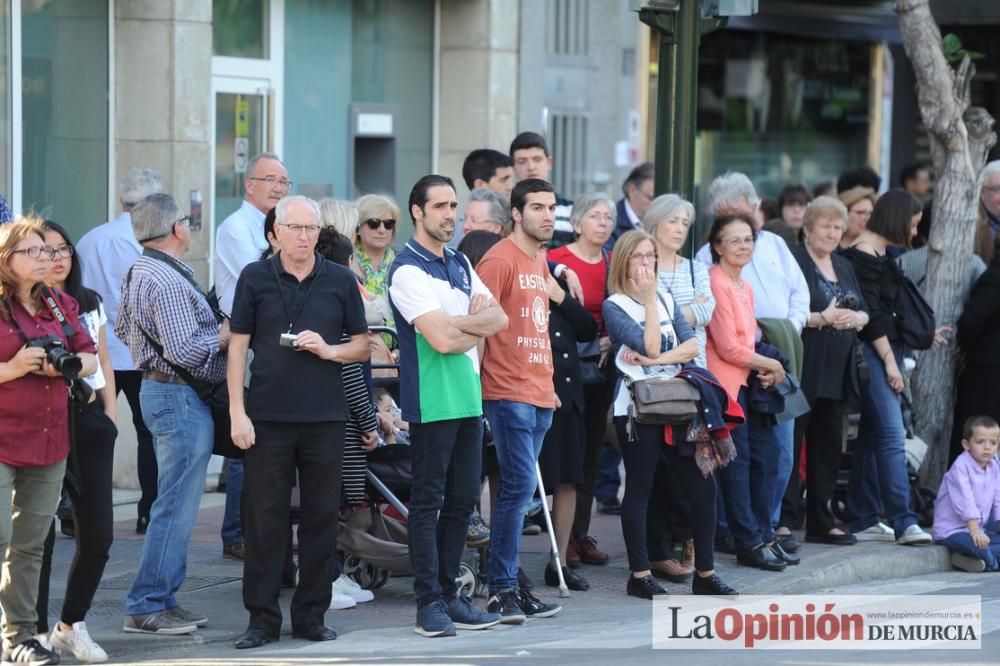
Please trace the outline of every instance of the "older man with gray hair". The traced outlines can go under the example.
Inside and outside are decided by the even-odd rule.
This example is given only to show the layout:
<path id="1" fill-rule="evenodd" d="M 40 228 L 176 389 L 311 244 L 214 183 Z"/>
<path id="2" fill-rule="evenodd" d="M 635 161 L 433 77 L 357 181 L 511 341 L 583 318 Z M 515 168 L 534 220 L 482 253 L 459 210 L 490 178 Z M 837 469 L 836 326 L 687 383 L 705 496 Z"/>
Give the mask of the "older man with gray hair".
<path id="1" fill-rule="evenodd" d="M 500 195 L 491 190 L 484 188 L 478 188 L 471 191 L 464 213 L 463 230 L 465 234 L 475 230 L 484 230 L 499 234 L 503 233 L 510 220 L 510 209 L 509 202 Z"/>
<path id="2" fill-rule="evenodd" d="M 758 214 L 760 199 L 750 179 L 744 173 L 728 172 L 712 181 L 707 191 L 706 213 L 715 216 L 740 212 L 753 216 L 757 233 L 751 263 L 742 271 L 742 277 L 752 287 L 755 316 L 770 342 L 781 350 L 790 361 L 792 370 L 797 376 L 801 375 L 802 344 L 799 336 L 809 314 L 810 294 L 803 273 L 784 241 L 777 235 L 762 229 L 763 221 Z M 799 558 L 793 554 L 800 546 L 791 532 L 779 526 L 782 500 L 793 468 L 795 443 L 794 419 L 775 426 L 775 432 L 781 445 L 777 459 L 777 474 L 772 505 L 772 527 L 780 528 L 776 535 L 786 563 L 795 564 Z M 708 266 L 713 264 L 707 243 L 697 254 L 697 258 Z"/>
<path id="3" fill-rule="evenodd" d="M 139 398 L 141 374 L 133 364 L 128 348 L 114 333 L 121 300 L 121 287 L 124 276 L 140 256 L 142 249 L 132 230 L 131 212 L 135 205 L 147 196 L 164 191 L 160 173 L 147 168 L 129 170 L 119 184 L 119 199 L 122 212 L 115 218 L 89 231 L 79 240 L 76 249 L 83 271 L 83 284 L 101 296 L 107 316 L 106 339 L 117 391 L 124 391 L 132 414 L 132 420 L 137 436 L 137 468 L 141 494 L 137 507 L 136 533 L 144 533 L 149 522 L 151 505 L 157 496 L 157 469 L 152 437 L 144 422 Z"/>
<path id="4" fill-rule="evenodd" d="M 247 547 L 243 579 L 243 601 L 249 613 L 249 627 L 235 642 L 236 649 L 255 648 L 279 639 L 283 617 L 279 603 L 292 485 L 297 473 L 303 512 L 298 532 L 300 547 L 300 581 L 290 604 L 292 635 L 314 641 L 335 640 L 336 632 L 324 624 L 324 615 L 330 606 L 339 509 L 345 424 L 349 414 L 342 377 L 342 364 L 368 360 L 369 347 L 363 303 L 352 271 L 322 258 L 315 250 L 321 227 L 319 205 L 304 196 L 290 196 L 277 203 L 274 231 L 278 250 L 272 257 L 247 265 L 237 282 L 231 321 L 232 337 L 227 369 L 233 442 L 245 451 L 246 486 L 243 519 Z M 253 378 L 245 399 L 243 391 L 247 352 L 253 350 Z M 374 432 L 362 436 L 374 445 Z"/>
<path id="5" fill-rule="evenodd" d="M 194 279 L 194 270 L 181 260 L 191 245 L 190 217 L 183 216 L 172 197 L 161 193 L 144 198 L 132 209 L 132 228 L 144 252 L 126 274 L 122 286 L 122 303 L 114 331 L 129 347 L 134 365 L 143 372 L 140 397 L 147 426 L 154 433 L 159 493 L 152 510 L 136 578 L 126 600 L 125 632 L 173 635 L 191 633 L 208 622 L 205 616 L 180 608 L 175 597 L 185 578 L 187 550 L 204 489 L 207 465 L 213 449 L 214 427 L 212 412 L 191 382 L 216 384 L 225 375 L 225 351 L 229 335 Z"/>

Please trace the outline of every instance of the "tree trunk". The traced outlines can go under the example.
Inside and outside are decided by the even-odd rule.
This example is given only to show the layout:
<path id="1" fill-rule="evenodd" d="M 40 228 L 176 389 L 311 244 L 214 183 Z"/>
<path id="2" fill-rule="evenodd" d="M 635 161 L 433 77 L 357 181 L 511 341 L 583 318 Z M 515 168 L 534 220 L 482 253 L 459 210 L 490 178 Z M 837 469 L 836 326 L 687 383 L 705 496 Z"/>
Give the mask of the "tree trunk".
<path id="1" fill-rule="evenodd" d="M 932 225 L 928 242 L 929 249 L 925 295 L 935 312 L 938 326 L 955 326 L 964 304 L 959 301 L 959 294 L 968 271 L 974 244 L 977 204 L 977 178 L 989 150 L 996 142 L 992 117 L 983 109 L 969 107 L 969 86 L 975 69 L 967 57 L 956 74 L 946 62 L 941 45 L 941 35 L 928 6 L 928 0 L 896 0 L 894 8 L 899 17 L 905 50 L 913 66 L 922 118 L 928 131 L 936 180 Z M 956 351 L 952 343 L 948 347 L 929 350 L 921 354 L 918 369 L 913 378 L 914 429 L 929 446 L 921 471 L 922 482 L 936 490 L 947 467 L 955 391 Z"/>

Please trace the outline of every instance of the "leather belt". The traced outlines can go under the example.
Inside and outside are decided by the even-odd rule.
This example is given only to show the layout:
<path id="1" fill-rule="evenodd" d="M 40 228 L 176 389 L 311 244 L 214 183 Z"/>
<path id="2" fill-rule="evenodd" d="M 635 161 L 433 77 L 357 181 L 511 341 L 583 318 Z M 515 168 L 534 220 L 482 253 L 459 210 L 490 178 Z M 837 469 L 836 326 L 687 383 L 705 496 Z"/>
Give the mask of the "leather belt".
<path id="1" fill-rule="evenodd" d="M 165 383 L 188 385 L 180 376 L 165 373 L 154 370 L 146 370 L 143 375 L 144 379 Z"/>

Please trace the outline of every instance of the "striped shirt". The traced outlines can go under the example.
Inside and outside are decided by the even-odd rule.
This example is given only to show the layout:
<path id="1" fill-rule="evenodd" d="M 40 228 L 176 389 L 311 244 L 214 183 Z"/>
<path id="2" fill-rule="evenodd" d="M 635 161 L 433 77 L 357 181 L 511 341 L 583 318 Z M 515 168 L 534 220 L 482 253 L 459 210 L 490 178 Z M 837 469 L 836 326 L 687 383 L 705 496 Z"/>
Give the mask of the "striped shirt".
<path id="1" fill-rule="evenodd" d="M 343 492 L 349 505 L 361 504 L 364 498 L 367 454 L 361 447 L 361 433 L 377 430 L 377 422 L 371 398 L 363 372 L 362 363 L 349 363 L 342 366 L 342 378 L 346 400 L 350 414 L 345 426 L 345 442 L 342 469 L 342 482 Z M 350 337 L 345 335 L 341 339 L 341 343 L 350 342 Z"/>
<path id="2" fill-rule="evenodd" d="M 187 370 L 197 379 L 215 383 L 225 377 L 226 357 L 219 350 L 219 324 L 205 297 L 193 286 L 194 272 L 188 265 L 161 252 L 147 248 L 126 276 L 122 285 L 121 309 L 115 324 L 115 332 L 128 347 L 137 370 L 152 370 L 171 375 L 176 374 L 169 364 L 156 352 L 143 332 L 161 345 L 168 361 Z"/>
<path id="3" fill-rule="evenodd" d="M 691 261 L 678 255 L 676 267 L 673 271 L 660 270 L 658 277 L 659 292 L 669 292 L 680 307 L 689 307 L 693 313 L 695 320 L 688 322 L 695 330 L 699 351 L 695 364 L 702 368 L 706 368 L 706 327 L 711 320 L 715 309 L 715 300 L 712 293 L 707 268 L 700 262 L 694 262 L 694 282 L 691 277 Z M 696 296 L 703 296 L 708 300 L 696 304 L 692 302 Z"/>

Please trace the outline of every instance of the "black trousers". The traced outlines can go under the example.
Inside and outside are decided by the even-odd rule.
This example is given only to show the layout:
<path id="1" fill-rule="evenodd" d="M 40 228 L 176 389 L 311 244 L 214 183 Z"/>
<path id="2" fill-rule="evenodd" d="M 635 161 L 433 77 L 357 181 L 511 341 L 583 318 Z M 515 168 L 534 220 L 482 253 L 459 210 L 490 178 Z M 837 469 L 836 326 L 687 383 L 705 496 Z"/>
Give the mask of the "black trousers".
<path id="1" fill-rule="evenodd" d="M 412 483 L 408 531 L 410 554 L 414 575 L 414 587 L 418 608 L 440 599 L 450 601 L 456 594 L 455 582 L 465 545 L 469 520 L 480 491 L 479 473 L 481 468 L 482 418 L 476 417 L 411 425 Z"/>
<path id="2" fill-rule="evenodd" d="M 117 431 L 115 425 L 104 413 L 98 400 L 85 406 L 76 408 L 76 468 L 79 474 L 79 492 L 67 484 L 74 521 L 76 548 L 68 573 L 65 596 L 59 620 L 67 624 L 84 621 L 105 569 L 113 539 L 113 509 L 112 486 L 114 447 Z M 45 542 L 36 608 L 38 613 L 38 633 L 49 631 L 48 618 L 49 586 L 55 535 L 54 523 Z"/>
<path id="3" fill-rule="evenodd" d="M 119 371 L 114 372 L 117 392 L 124 391 L 132 414 L 132 422 L 137 435 L 137 468 L 141 494 L 137 507 L 139 516 L 149 516 L 150 509 L 157 496 L 157 482 L 158 474 L 152 436 L 143 420 L 139 396 L 142 375 L 140 371 Z"/>
<path id="4" fill-rule="evenodd" d="M 636 424 L 636 441 L 628 441 L 625 425 L 626 417 L 616 417 L 615 422 L 626 470 L 626 482 L 621 514 L 622 529 L 627 551 L 630 570 L 634 572 L 650 569 L 650 561 L 647 548 L 647 521 L 658 463 L 665 457 L 666 463 L 676 470 L 678 482 L 692 509 L 691 526 L 695 549 L 695 568 L 701 572 L 714 569 L 714 541 L 716 521 L 715 503 L 716 487 L 714 476 L 703 477 L 692 457 L 679 456 L 675 448 L 664 445 L 663 426 Z"/>
<path id="5" fill-rule="evenodd" d="M 660 458 L 654 479 L 647 516 L 647 545 L 650 561 L 661 561 L 673 558 L 672 551 L 674 543 L 682 543 L 693 537 L 691 514 L 691 505 L 678 471 L 678 465 L 682 465 L 685 458 L 678 456 L 675 447 L 665 447 L 665 454 Z"/>
<path id="6" fill-rule="evenodd" d="M 291 622 L 293 630 L 322 624 L 330 603 L 333 567 L 332 557 L 335 552 L 341 492 L 341 477 L 345 430 L 344 422 L 295 423 L 255 422 L 256 444 L 247 451 L 245 458 L 245 483 L 242 514 L 246 555 L 243 578 L 243 602 L 250 615 L 249 625 L 276 637 L 281 631 L 282 615 L 278 600 L 286 557 L 291 493 L 297 470 L 301 501 L 301 518 L 298 529 L 300 579 L 291 603 Z"/>
<path id="7" fill-rule="evenodd" d="M 614 381 L 609 379 L 609 383 L 584 386 L 584 444 L 583 467 L 583 484 L 577 487 L 576 506 L 571 532 L 573 537 L 582 538 L 589 533 L 594 497 L 594 493 L 598 475 L 600 451 L 607 431 L 609 409 L 614 395 Z"/>
<path id="8" fill-rule="evenodd" d="M 836 525 L 836 520 L 827 505 L 832 496 L 841 463 L 844 428 L 844 403 L 838 400 L 815 399 L 811 411 L 802 417 L 806 440 L 807 471 L 806 478 L 806 533 L 813 536 L 826 536 Z"/>
<path id="9" fill-rule="evenodd" d="M 801 529 L 804 518 L 801 504 L 803 489 L 799 473 L 803 449 L 803 440 L 809 419 L 809 412 L 795 420 L 793 436 L 793 466 L 786 489 L 781 501 L 781 510 L 779 525 L 793 529 Z"/>

